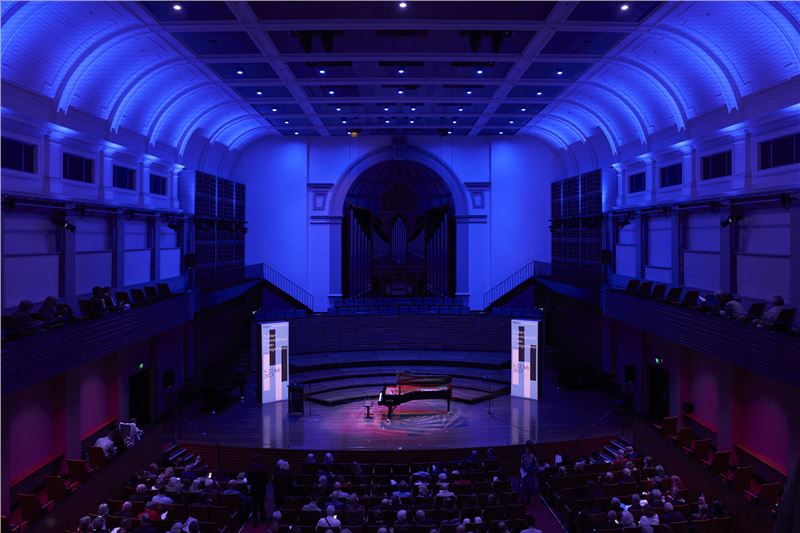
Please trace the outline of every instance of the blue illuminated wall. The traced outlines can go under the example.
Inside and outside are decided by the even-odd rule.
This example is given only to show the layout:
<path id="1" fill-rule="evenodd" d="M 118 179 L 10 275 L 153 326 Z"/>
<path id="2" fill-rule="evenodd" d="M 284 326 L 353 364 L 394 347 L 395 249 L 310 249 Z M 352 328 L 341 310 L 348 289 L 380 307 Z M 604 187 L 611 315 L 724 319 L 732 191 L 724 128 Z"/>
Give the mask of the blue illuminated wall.
<path id="1" fill-rule="evenodd" d="M 489 140 L 421 137 L 408 139 L 407 149 L 443 167 L 452 176 L 451 193 L 459 199 L 461 207 L 456 209 L 458 254 L 457 267 L 457 294 L 468 295 L 473 308 L 481 308 L 485 291 L 532 260 L 550 261 L 550 237 L 546 224 L 549 217 L 549 182 L 564 173 L 564 164 L 549 147 L 535 140 L 522 138 Z M 247 183 L 249 199 L 247 206 L 248 227 L 246 264 L 265 262 L 314 294 L 316 308 L 326 309 L 328 295 L 337 294 L 341 273 L 337 250 L 341 215 L 335 200 L 347 192 L 341 182 L 352 167 L 372 155 L 393 149 L 389 138 L 363 137 L 355 139 L 266 140 L 252 144 L 242 152 L 233 167 L 233 175 Z"/>

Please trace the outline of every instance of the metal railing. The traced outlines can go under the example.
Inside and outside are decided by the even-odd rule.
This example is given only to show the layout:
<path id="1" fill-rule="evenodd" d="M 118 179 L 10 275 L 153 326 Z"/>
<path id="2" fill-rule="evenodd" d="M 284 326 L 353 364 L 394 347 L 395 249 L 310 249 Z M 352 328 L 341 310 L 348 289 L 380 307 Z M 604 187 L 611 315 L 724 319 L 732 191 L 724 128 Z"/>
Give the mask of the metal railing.
<path id="1" fill-rule="evenodd" d="M 263 263 L 248 265 L 245 268 L 245 275 L 247 279 L 261 279 L 265 280 L 274 286 L 309 309 L 313 309 L 313 295 L 299 285 L 284 276 L 272 267 Z"/>
<path id="2" fill-rule="evenodd" d="M 538 261 L 531 261 L 495 286 L 489 290 L 484 295 L 484 309 L 488 308 L 491 304 L 532 277 L 547 277 L 552 275 L 552 267 L 550 263 Z"/>
<path id="3" fill-rule="evenodd" d="M 187 436 L 184 432 L 184 424 L 188 425 L 195 433 L 195 434 L 215 447 L 217 453 L 218 471 L 224 471 L 224 449 L 219 441 L 213 438 L 197 424 L 188 418 L 179 410 L 174 410 L 174 417 L 178 419 L 179 426 L 178 431 L 178 439 L 176 440 L 174 436 L 175 432 L 173 418 L 173 444 L 179 440 L 191 438 L 191 435 Z"/>

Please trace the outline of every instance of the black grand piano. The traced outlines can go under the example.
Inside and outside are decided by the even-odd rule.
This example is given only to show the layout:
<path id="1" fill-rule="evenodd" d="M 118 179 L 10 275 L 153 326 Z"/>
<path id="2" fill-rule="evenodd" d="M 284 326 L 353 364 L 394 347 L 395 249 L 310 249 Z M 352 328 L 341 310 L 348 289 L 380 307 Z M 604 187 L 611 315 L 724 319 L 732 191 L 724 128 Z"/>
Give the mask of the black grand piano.
<path id="1" fill-rule="evenodd" d="M 408 372 L 398 372 L 396 385 L 385 385 L 379 396 L 378 404 L 388 407 L 388 418 L 391 419 L 394 409 L 399 405 L 410 401 L 424 399 L 447 399 L 447 411 L 450 412 L 450 404 L 452 396 L 452 378 L 446 375 L 426 374 L 416 374 Z"/>

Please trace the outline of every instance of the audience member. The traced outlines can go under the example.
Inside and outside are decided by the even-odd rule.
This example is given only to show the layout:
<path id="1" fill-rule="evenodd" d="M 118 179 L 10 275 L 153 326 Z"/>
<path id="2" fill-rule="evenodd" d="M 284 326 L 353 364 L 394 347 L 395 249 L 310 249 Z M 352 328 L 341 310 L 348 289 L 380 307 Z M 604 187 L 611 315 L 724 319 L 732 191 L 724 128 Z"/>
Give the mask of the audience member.
<path id="1" fill-rule="evenodd" d="M 621 524 L 623 528 L 630 527 L 635 527 L 635 520 L 632 513 L 626 510 L 622 513 L 621 518 Z"/>
<path id="2" fill-rule="evenodd" d="M 107 311 L 106 303 L 104 299 L 103 290 L 100 286 L 96 286 L 92 288 L 92 295 L 90 301 L 92 308 L 94 314 L 101 314 Z"/>
<path id="3" fill-rule="evenodd" d="M 397 512 L 396 519 L 393 525 L 392 529 L 393 533 L 408 533 L 411 529 L 411 524 L 407 520 L 407 512 L 401 509 Z"/>
<path id="4" fill-rule="evenodd" d="M 150 497 L 148 493 L 147 486 L 141 483 L 136 486 L 136 494 L 132 495 L 130 499 L 137 502 L 146 502 L 150 500 Z"/>
<path id="5" fill-rule="evenodd" d="M 254 454 L 251 459 L 251 463 L 247 471 L 247 478 L 249 485 L 253 508 L 253 521 L 255 525 L 266 518 L 265 502 L 268 480 L 267 466 L 263 461 L 260 454 Z"/>
<path id="6" fill-rule="evenodd" d="M 112 514 L 112 516 L 120 517 L 125 518 L 133 518 L 134 515 L 133 510 L 133 505 L 131 501 L 124 501 L 121 506 L 120 510 L 117 512 Z"/>
<path id="7" fill-rule="evenodd" d="M 619 527 L 620 523 L 617 514 L 614 510 L 609 510 L 606 515 L 607 516 L 606 523 L 606 528 L 610 529 L 614 529 Z"/>
<path id="8" fill-rule="evenodd" d="M 654 474 L 653 479 L 656 483 L 660 483 L 662 480 L 670 478 L 665 473 L 665 468 L 661 465 L 657 465 L 655 468 L 655 476 Z"/>
<path id="9" fill-rule="evenodd" d="M 92 522 L 92 518 L 88 515 L 80 518 L 78 524 L 77 531 L 81 533 L 91 533 Z"/>
<path id="10" fill-rule="evenodd" d="M 171 505 L 173 502 L 172 498 L 171 498 L 165 494 L 165 490 L 164 486 L 159 486 L 157 490 L 158 490 L 157 495 L 153 496 L 152 501 L 160 505 L 164 506 Z"/>
<path id="11" fill-rule="evenodd" d="M 530 514 L 526 516 L 527 528 L 521 531 L 521 533 L 542 533 L 542 530 L 536 528 L 536 517 Z"/>
<path id="12" fill-rule="evenodd" d="M 642 516 L 639 521 L 639 526 L 650 525 L 659 525 L 659 517 L 655 510 L 652 506 L 648 504 L 644 507 Z"/>
<path id="13" fill-rule="evenodd" d="M 140 520 L 143 520 L 144 517 L 152 521 L 160 521 L 160 515 L 156 508 L 156 502 L 152 501 L 148 501 L 145 505 L 145 510 L 136 517 Z"/>
<path id="14" fill-rule="evenodd" d="M 277 468 L 273 477 L 273 497 L 276 508 L 280 508 L 285 500 L 286 496 L 290 493 L 292 485 L 292 479 L 289 462 L 281 459 L 276 464 Z"/>
<path id="15" fill-rule="evenodd" d="M 19 305 L 17 310 L 13 315 L 17 328 L 22 331 L 30 331 L 41 328 L 44 324 L 44 322 L 40 320 L 34 320 L 32 316 L 33 308 L 33 303 L 29 300 L 22 300 Z"/>
<path id="16" fill-rule="evenodd" d="M 94 445 L 103 449 L 103 452 L 106 457 L 110 457 L 115 454 L 116 450 L 114 444 L 113 438 L 114 436 L 112 432 L 110 432 L 105 435 L 100 437 L 96 440 Z"/>
<path id="17" fill-rule="evenodd" d="M 141 525 L 137 530 L 136 528 L 136 533 L 159 533 L 159 531 L 152 523 L 152 521 L 149 516 L 145 514 L 140 514 L 139 518 Z"/>
<path id="18" fill-rule="evenodd" d="M 673 522 L 681 522 L 687 520 L 680 512 L 675 510 L 673 504 L 670 502 L 665 502 L 664 505 L 664 511 L 660 517 L 660 523 L 665 524 L 669 524 Z"/>
<path id="19" fill-rule="evenodd" d="M 430 526 L 434 525 L 434 521 L 432 519 L 427 517 L 425 511 L 420 509 L 415 512 L 415 520 L 414 522 L 416 526 Z"/>
<path id="20" fill-rule="evenodd" d="M 728 293 L 724 295 L 722 295 L 720 315 L 726 318 L 740 320 L 744 319 L 746 316 L 746 312 L 741 302 Z"/>
<path id="21" fill-rule="evenodd" d="M 92 522 L 92 533 L 105 533 L 107 532 L 105 519 L 100 516 L 96 516 Z"/>
<path id="22" fill-rule="evenodd" d="M 774 325 L 784 308 L 784 300 L 781 296 L 777 295 L 772 298 L 771 307 L 758 319 L 753 322 L 758 327 L 768 327 Z"/>
<path id="23" fill-rule="evenodd" d="M 72 311 L 69 305 L 65 304 L 58 304 L 58 299 L 54 296 L 47 296 L 39 309 L 39 314 L 42 320 L 46 323 L 52 323 L 61 320 L 67 320 L 72 318 Z"/>
<path id="24" fill-rule="evenodd" d="M 336 516 L 336 509 L 332 505 L 328 505 L 326 509 L 326 515 L 319 519 L 316 526 L 318 531 L 331 529 L 332 530 L 339 530 L 341 527 L 341 522 Z"/>

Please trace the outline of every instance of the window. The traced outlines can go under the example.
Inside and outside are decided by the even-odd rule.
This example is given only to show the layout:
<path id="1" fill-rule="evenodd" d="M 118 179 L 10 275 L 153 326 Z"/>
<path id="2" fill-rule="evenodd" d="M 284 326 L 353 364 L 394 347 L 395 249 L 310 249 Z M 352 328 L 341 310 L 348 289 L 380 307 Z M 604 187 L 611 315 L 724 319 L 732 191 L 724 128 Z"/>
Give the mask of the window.
<path id="1" fill-rule="evenodd" d="M 36 173 L 36 146 L 34 145 L 7 138 L 2 138 L 2 148 L 0 156 L 2 159 L 2 167 L 5 168 L 31 173 Z"/>
<path id="2" fill-rule="evenodd" d="M 759 144 L 760 154 L 760 164 L 759 168 L 762 170 L 796 163 L 800 162 L 800 133 L 763 142 Z"/>
<path id="3" fill-rule="evenodd" d="M 118 188 L 133 190 L 136 190 L 136 174 L 135 170 L 130 168 L 114 165 L 113 168 L 113 187 Z"/>
<path id="4" fill-rule="evenodd" d="M 93 171 L 94 160 L 71 154 L 64 153 L 63 158 L 63 178 L 88 183 L 94 183 Z"/>
<path id="5" fill-rule="evenodd" d="M 682 184 L 682 164 L 676 164 L 660 168 L 660 186 L 661 188 Z"/>
<path id="6" fill-rule="evenodd" d="M 154 174 L 150 174 L 150 193 L 158 195 L 167 195 L 167 178 L 164 176 Z"/>
<path id="7" fill-rule="evenodd" d="M 629 193 L 641 192 L 645 190 L 645 172 L 641 172 L 635 174 L 629 175 Z"/>
<path id="8" fill-rule="evenodd" d="M 701 158 L 702 167 L 702 179 L 706 180 L 720 177 L 729 176 L 732 174 L 732 151 L 726 151 L 703 157 Z"/>

